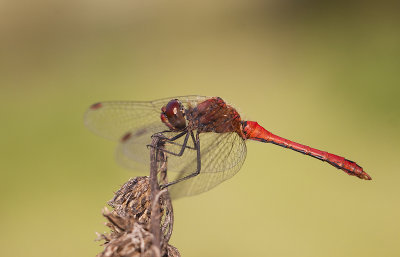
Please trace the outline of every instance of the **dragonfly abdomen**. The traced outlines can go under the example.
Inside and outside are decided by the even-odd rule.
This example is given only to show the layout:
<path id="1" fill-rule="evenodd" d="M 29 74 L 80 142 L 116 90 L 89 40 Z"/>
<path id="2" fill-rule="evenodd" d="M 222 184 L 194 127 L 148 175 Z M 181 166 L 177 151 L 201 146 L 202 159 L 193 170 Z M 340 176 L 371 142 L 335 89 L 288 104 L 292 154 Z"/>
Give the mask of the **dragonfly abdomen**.
<path id="1" fill-rule="evenodd" d="M 371 177 L 358 165 L 354 162 L 346 159 L 343 157 L 323 151 L 304 145 L 300 144 L 284 138 L 278 136 L 268 131 L 261 126 L 256 122 L 250 121 L 246 121 L 242 123 L 243 131 L 247 139 L 250 139 L 262 142 L 271 143 L 278 145 L 282 147 L 290 149 L 326 162 L 337 168 L 342 170 L 350 175 L 356 176 L 362 179 L 371 180 Z"/>

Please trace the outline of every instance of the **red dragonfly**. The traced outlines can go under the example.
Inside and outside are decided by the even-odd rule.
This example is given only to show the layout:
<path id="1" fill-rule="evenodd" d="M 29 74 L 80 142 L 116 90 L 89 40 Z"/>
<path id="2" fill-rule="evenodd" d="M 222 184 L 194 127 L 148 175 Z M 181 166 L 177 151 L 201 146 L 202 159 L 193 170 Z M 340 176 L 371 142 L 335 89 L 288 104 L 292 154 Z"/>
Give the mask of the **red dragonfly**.
<path id="1" fill-rule="evenodd" d="M 249 139 L 267 143 L 272 143 L 290 149 L 326 162 L 350 175 L 367 180 L 371 180 L 370 176 L 358 165 L 354 162 L 339 156 L 288 140 L 271 133 L 254 121 L 242 121 L 237 111 L 218 97 L 190 96 L 183 96 L 146 102 L 100 102 L 92 105 L 85 114 L 85 123 L 87 127 L 97 134 L 120 142 L 116 152 L 117 161 L 126 167 L 138 170 L 148 170 L 149 162 L 149 152 L 147 147 L 151 141 L 151 136 L 158 134 L 164 142 L 164 151 L 168 153 L 168 175 L 171 182 L 164 186 L 174 185 L 169 190 L 174 198 L 188 195 L 192 195 L 207 191 L 236 174 L 241 167 L 246 157 L 246 146 L 245 141 Z M 170 177 L 170 173 L 176 175 Z"/>

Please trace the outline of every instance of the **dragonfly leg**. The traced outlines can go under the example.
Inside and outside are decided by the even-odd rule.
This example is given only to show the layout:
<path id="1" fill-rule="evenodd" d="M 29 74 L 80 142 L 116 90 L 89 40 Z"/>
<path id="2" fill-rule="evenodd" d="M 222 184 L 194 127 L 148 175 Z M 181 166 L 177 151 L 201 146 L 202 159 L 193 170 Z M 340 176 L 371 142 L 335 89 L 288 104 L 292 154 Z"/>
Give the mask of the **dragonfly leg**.
<path id="1" fill-rule="evenodd" d="M 152 147 L 157 149 L 165 153 L 167 153 L 176 156 L 182 156 L 186 148 L 191 148 L 186 146 L 189 138 L 189 133 L 190 132 L 186 131 L 182 133 L 177 135 L 170 139 L 166 139 L 167 142 L 169 142 L 169 140 L 175 140 L 181 137 L 186 134 L 185 138 L 180 151 L 178 152 L 180 153 L 176 153 L 166 150 L 162 147 L 156 147 L 149 145 L 148 146 L 148 147 Z"/>
<path id="2" fill-rule="evenodd" d="M 158 137 L 167 141 L 174 141 L 178 139 L 187 133 L 187 130 L 184 131 L 173 137 L 169 138 L 164 135 L 164 133 L 169 132 L 173 132 L 170 130 L 165 130 L 161 132 L 159 132 L 157 133 L 152 135 L 151 138 L 156 137 Z"/>
<path id="3" fill-rule="evenodd" d="M 171 132 L 170 130 L 167 130 L 160 132 L 160 134 L 158 133 L 151 136 L 153 137 L 159 137 L 163 139 L 170 144 L 181 146 L 183 146 L 183 144 L 181 144 L 174 142 L 174 141 L 178 139 L 187 133 L 187 131 L 185 131 L 171 138 L 166 137 L 163 135 L 159 135 L 167 132 Z M 195 150 L 195 148 L 186 145 L 186 148 L 190 149 Z M 194 137 L 192 137 L 193 142 L 195 142 Z"/>
<path id="4" fill-rule="evenodd" d="M 182 147 L 184 145 L 182 144 L 171 141 L 167 141 L 168 145 L 169 144 L 180 146 Z M 197 148 L 193 147 L 186 145 L 185 148 L 193 150 L 197 150 L 195 149 Z"/>
<path id="5" fill-rule="evenodd" d="M 169 139 L 165 137 L 166 141 L 170 144 L 181 146 L 183 146 L 183 145 L 172 141 L 170 140 L 174 140 L 178 139 L 174 137 L 170 139 Z M 195 150 L 197 149 L 195 147 L 187 146 L 186 144 L 186 148 L 188 149 Z M 193 133 L 191 133 L 192 142 L 195 143 L 195 141 L 196 141 Z M 163 131 L 166 132 L 172 132 L 170 131 Z M 152 136 L 156 136 L 158 135 L 154 135 Z M 150 144 L 149 146 L 151 146 Z"/>
<path id="6" fill-rule="evenodd" d="M 201 166 L 200 146 L 199 135 L 199 134 L 197 131 L 196 138 L 195 140 L 192 130 L 190 132 L 192 139 L 194 142 L 195 147 L 197 151 L 197 167 L 196 171 L 184 177 L 180 178 L 176 180 L 160 186 L 161 189 L 163 189 L 175 184 L 191 178 L 196 176 L 200 174 Z"/>

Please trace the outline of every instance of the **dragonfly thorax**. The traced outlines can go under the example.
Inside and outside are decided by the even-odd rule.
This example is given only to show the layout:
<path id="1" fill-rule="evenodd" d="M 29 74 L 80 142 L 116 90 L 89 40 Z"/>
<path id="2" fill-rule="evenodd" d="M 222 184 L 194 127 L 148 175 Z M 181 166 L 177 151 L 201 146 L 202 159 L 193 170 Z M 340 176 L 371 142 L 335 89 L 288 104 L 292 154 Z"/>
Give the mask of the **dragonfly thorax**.
<path id="1" fill-rule="evenodd" d="M 245 140 L 242 130 L 241 125 L 241 120 L 240 116 L 235 109 L 231 106 L 226 104 L 221 98 L 217 97 L 213 97 L 200 103 L 194 108 L 189 108 L 186 112 L 186 118 L 188 121 L 188 126 L 187 124 L 189 130 L 196 130 L 201 133 L 203 132 L 226 133 L 235 132 Z"/>

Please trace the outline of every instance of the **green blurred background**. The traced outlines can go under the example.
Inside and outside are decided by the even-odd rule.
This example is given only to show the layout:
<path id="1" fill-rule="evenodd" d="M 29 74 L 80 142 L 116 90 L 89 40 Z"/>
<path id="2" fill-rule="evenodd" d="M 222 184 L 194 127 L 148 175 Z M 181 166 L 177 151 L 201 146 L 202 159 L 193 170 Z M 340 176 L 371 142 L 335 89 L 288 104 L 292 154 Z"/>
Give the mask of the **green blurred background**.
<path id="1" fill-rule="evenodd" d="M 94 256 L 103 249 L 95 239 L 95 232 L 107 231 L 101 211 L 116 189 L 135 174 L 118 166 L 113 159 L 115 144 L 91 134 L 83 125 L 83 113 L 91 103 L 107 100 L 150 100 L 172 96 L 192 94 L 219 96 L 238 108 L 245 118 L 256 121 L 281 136 L 355 160 L 373 177 L 373 181 L 363 181 L 335 169 L 329 165 L 273 145 L 249 142 L 247 159 L 239 174 L 211 191 L 198 196 L 177 200 L 174 204 L 176 221 L 171 243 L 185 256 L 400 256 L 400 173 L 398 168 L 400 119 L 400 32 L 399 7 L 387 2 L 343 1 L 327 3 L 320 1 L 104 1 L 85 0 L 65 1 L 8 1 L 0 0 L 0 105 L 1 121 L 0 146 L 1 256 Z"/>

